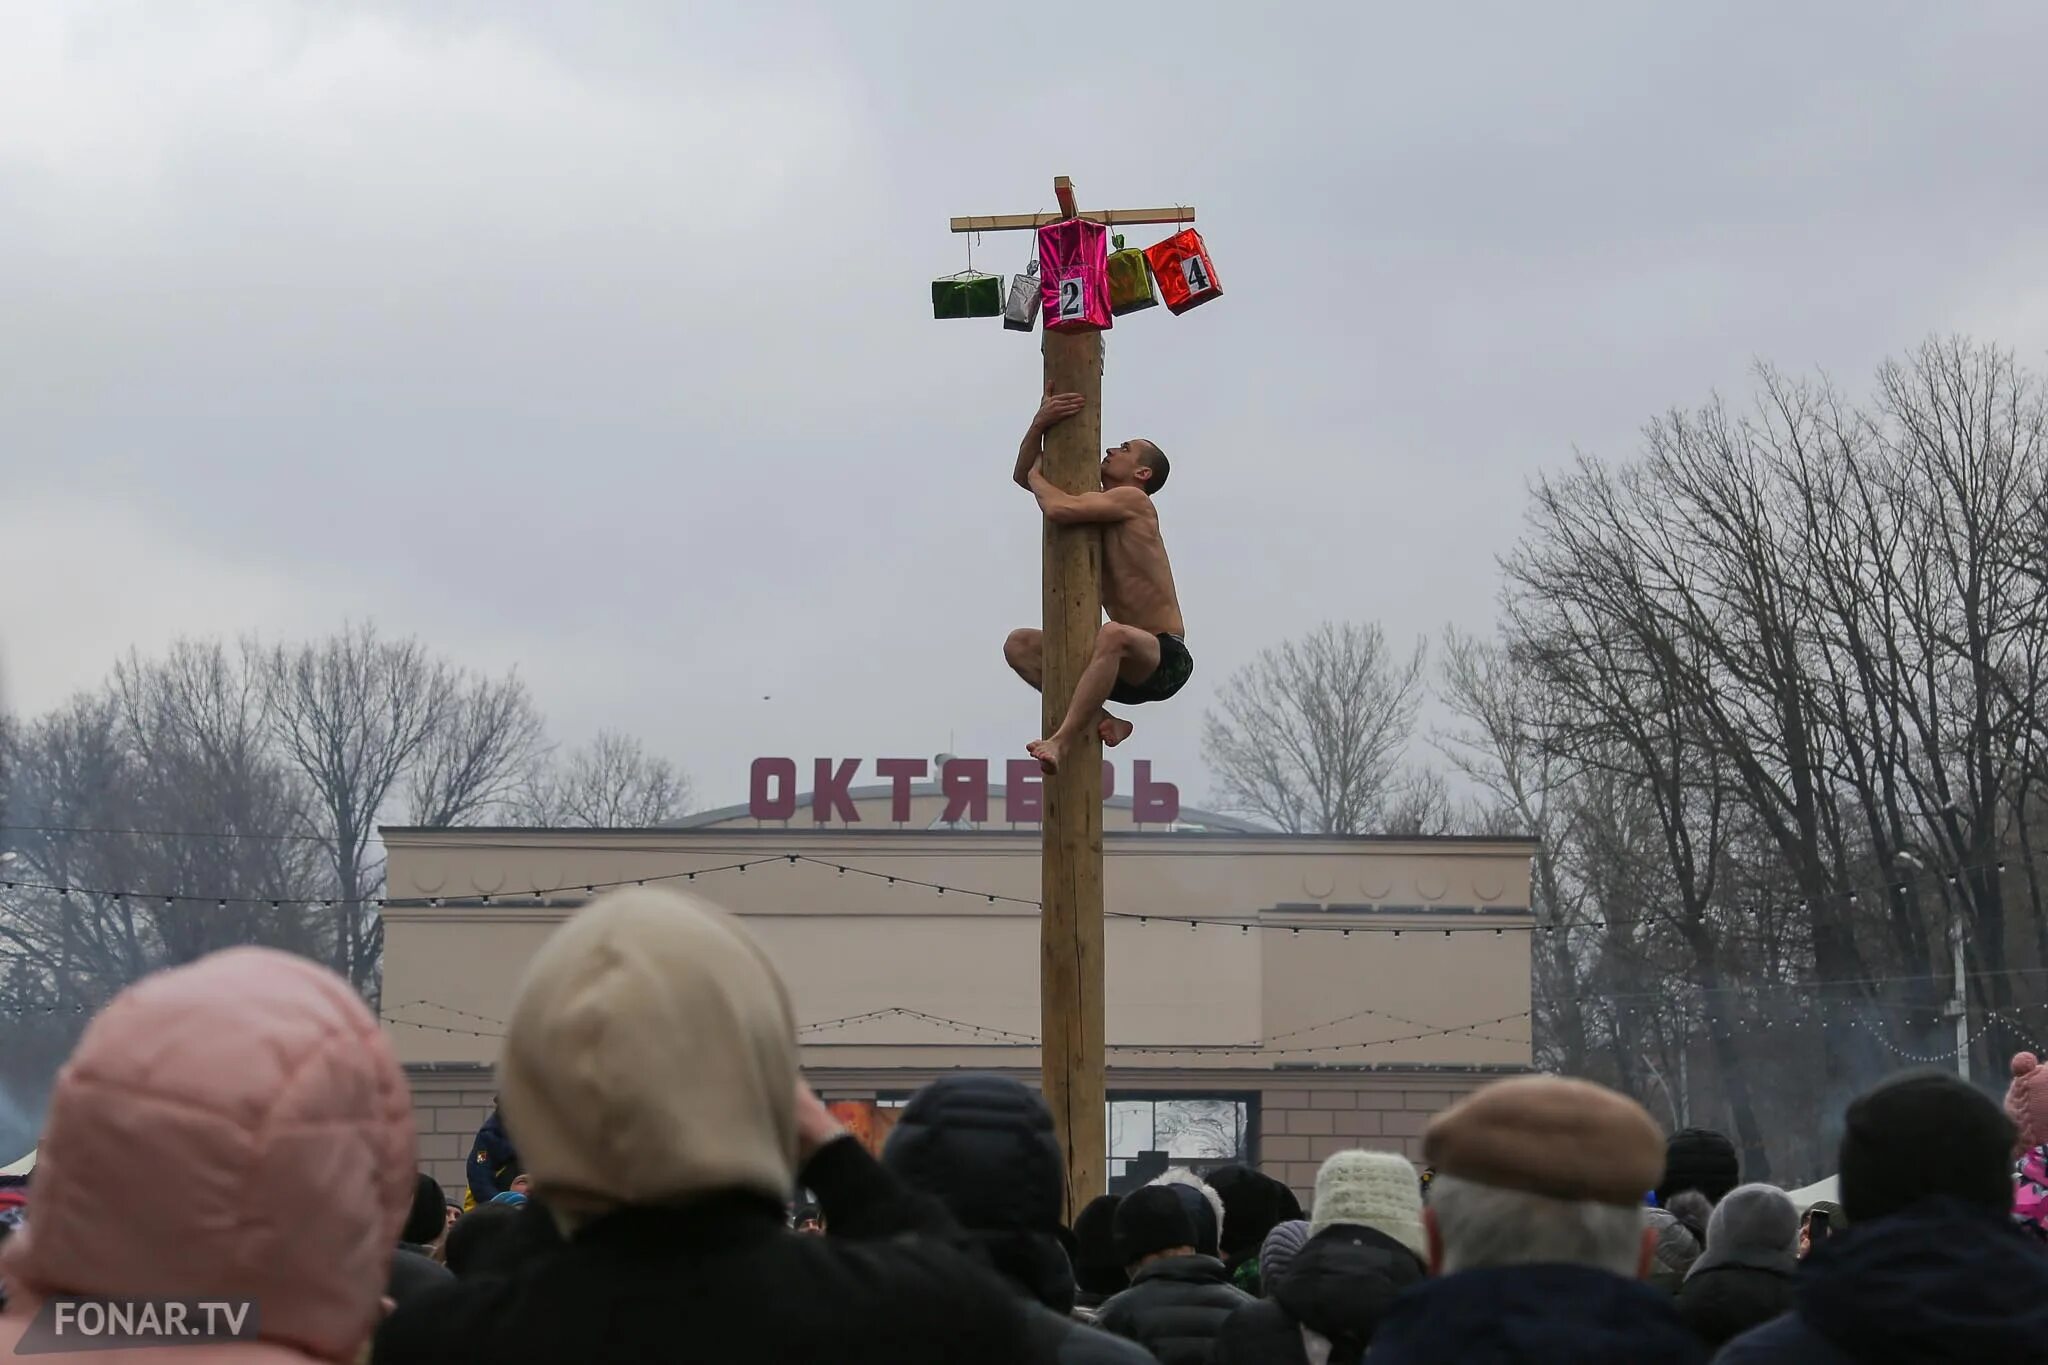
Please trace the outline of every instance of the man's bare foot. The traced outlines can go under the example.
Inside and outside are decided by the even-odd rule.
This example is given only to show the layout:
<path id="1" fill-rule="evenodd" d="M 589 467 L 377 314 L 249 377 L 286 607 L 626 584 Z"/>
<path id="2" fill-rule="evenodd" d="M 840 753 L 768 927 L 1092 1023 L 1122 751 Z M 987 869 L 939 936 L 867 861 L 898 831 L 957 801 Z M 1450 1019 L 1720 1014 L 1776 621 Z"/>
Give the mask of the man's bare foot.
<path id="1" fill-rule="evenodd" d="M 1130 737 L 1135 728 L 1133 723 L 1116 717 L 1105 715 L 1098 725 L 1098 734 L 1105 747 L 1116 747 Z"/>
<path id="2" fill-rule="evenodd" d="M 1038 761 L 1044 775 L 1052 776 L 1057 774 L 1059 766 L 1065 756 L 1063 742 L 1055 738 L 1030 742 L 1027 746 L 1027 752 Z"/>

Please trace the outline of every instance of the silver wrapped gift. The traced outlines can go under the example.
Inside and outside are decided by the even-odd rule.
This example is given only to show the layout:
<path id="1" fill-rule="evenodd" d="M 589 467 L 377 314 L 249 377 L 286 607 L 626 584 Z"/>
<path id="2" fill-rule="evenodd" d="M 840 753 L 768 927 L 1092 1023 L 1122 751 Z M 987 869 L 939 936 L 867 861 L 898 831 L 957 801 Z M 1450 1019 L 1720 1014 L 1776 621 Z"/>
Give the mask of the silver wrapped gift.
<path id="1" fill-rule="evenodd" d="M 1042 304 L 1042 293 L 1038 262 L 1033 259 L 1025 272 L 1014 277 L 1003 313 L 1003 324 L 1006 330 L 1030 331 L 1034 329 Z"/>

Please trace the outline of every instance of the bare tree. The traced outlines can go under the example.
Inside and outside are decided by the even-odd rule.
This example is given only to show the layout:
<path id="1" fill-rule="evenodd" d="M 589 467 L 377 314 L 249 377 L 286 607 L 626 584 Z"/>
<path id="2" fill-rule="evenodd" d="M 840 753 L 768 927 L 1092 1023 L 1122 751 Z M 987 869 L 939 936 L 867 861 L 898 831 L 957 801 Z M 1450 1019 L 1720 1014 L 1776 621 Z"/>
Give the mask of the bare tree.
<path id="1" fill-rule="evenodd" d="M 459 678 L 415 640 L 387 641 L 366 623 L 347 627 L 323 641 L 290 648 L 249 646 L 252 665 L 263 672 L 272 733 L 282 752 L 310 786 L 312 803 L 307 824 L 325 843 L 333 868 L 337 896 L 333 908 L 331 964 L 361 990 L 373 994 L 381 963 L 382 923 L 371 902 L 383 876 L 381 862 L 369 853 L 379 817 L 406 774 L 459 706 Z"/>
<path id="2" fill-rule="evenodd" d="M 476 822 L 511 806 L 541 753 L 544 725 L 523 682 L 515 674 L 499 679 L 466 679 L 454 693 L 441 720 L 425 737 L 410 773 L 408 797 L 409 819 L 414 825 L 445 826 Z"/>
<path id="3" fill-rule="evenodd" d="M 606 730 L 565 759 L 540 766 L 531 775 L 513 808 L 524 824 L 555 827 L 622 828 L 652 827 L 673 823 L 688 812 L 692 793 L 688 777 L 669 760 L 648 754 L 638 738 Z"/>
<path id="4" fill-rule="evenodd" d="M 1259 817 L 1288 832 L 1359 834 L 1384 825 L 1400 785 L 1400 759 L 1410 740 L 1420 700 L 1426 646 L 1420 642 L 1406 660 L 1394 657 L 1377 623 L 1325 623 L 1302 638 L 1268 649 L 1225 681 L 1215 710 L 1205 714 L 1203 751 L 1218 783 L 1217 801 L 1223 808 Z"/>

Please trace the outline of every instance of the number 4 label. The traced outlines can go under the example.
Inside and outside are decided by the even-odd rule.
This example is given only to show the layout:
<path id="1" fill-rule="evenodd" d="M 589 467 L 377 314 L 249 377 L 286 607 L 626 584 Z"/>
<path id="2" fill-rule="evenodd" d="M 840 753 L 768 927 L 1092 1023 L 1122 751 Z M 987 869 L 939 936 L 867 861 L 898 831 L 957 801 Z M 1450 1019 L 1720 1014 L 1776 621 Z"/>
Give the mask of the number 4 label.
<path id="1" fill-rule="evenodd" d="M 1202 259 L 1199 255 L 1187 255 L 1182 262 L 1182 270 L 1188 290 L 1195 294 L 1206 292 L 1213 287 Z"/>
<path id="2" fill-rule="evenodd" d="M 1058 316 L 1061 320 L 1080 319 L 1085 317 L 1086 313 L 1082 279 L 1074 276 L 1059 281 L 1059 301 Z"/>

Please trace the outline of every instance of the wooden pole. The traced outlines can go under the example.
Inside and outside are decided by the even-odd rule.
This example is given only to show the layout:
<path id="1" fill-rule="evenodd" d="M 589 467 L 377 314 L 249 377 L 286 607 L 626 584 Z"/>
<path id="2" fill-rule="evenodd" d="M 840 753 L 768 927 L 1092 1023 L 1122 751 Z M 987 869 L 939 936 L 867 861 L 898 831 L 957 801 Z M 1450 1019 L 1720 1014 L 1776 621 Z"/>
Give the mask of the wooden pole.
<path id="1" fill-rule="evenodd" d="M 1068 1165 L 1068 1219 L 1107 1186 L 1101 744 L 1091 726 L 1056 776 L 1045 782 L 1042 833 L 1041 1009 L 1043 1093 L 1056 1122 Z M 1046 523 L 1043 562 L 1044 673 L 1042 734 L 1050 735 L 1063 718 L 1080 674 L 1085 668 L 1101 618 L 1101 541 L 1099 527 L 1058 527 Z M 1048 332 L 1043 335 L 1044 378 L 1054 393 L 1080 393 L 1087 401 L 1081 413 L 1053 428 L 1046 438 L 1043 461 L 1047 478 L 1069 493 L 1100 489 L 1102 338 L 1100 332 Z M 1024 231 L 1058 219 L 1079 216 L 1106 223 L 1192 224 L 1193 207 L 1079 211 L 1072 181 L 1058 176 L 1053 185 L 1059 212 L 953 217 L 952 232 Z"/>
<path id="2" fill-rule="evenodd" d="M 1041 922 L 1042 1086 L 1066 1153 L 1068 1176 L 1068 1222 L 1091 1199 L 1106 1190 L 1103 855 L 1100 741 L 1091 727 L 1054 776 L 1046 780 L 1043 792 Z M 1101 535 L 1094 525 L 1057 526 L 1045 523 L 1043 573 L 1044 656 L 1043 733 L 1048 736 L 1059 726 L 1089 656 L 1101 621 Z M 1052 428 L 1046 437 L 1043 464 L 1048 480 L 1070 493 L 1100 489 L 1102 335 L 1091 331 L 1044 333 L 1044 377 L 1053 393 L 1080 393 L 1087 401 L 1080 413 Z"/>

